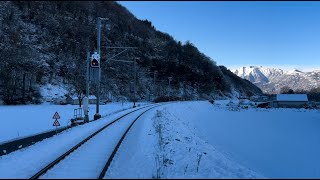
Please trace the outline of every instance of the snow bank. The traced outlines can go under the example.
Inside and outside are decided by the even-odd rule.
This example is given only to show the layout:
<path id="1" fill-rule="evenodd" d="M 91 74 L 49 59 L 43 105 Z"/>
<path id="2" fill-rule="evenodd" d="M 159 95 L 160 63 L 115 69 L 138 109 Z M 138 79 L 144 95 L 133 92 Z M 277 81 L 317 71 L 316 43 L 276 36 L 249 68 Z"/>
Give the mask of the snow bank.
<path id="1" fill-rule="evenodd" d="M 74 109 L 80 107 L 77 105 L 57 105 L 44 104 L 40 105 L 29 105 L 7 106 L 0 106 L 0 110 L 2 126 L 1 124 L 0 129 L 0 143 L 9 140 L 43 132 L 49 130 L 54 130 L 56 126 L 53 126 L 54 119 L 52 119 L 55 112 L 58 112 L 61 118 L 59 121 L 61 126 L 65 126 L 70 125 L 70 119 L 74 117 Z M 132 107 L 134 103 L 124 103 L 122 106 L 122 103 L 109 103 L 105 105 L 100 105 L 100 111 L 101 115 L 106 115 L 123 109 L 127 109 Z M 91 104 L 89 107 L 89 118 L 92 120 L 96 110 L 96 105 Z M 140 104 L 147 104 L 145 103 L 137 103 Z"/>

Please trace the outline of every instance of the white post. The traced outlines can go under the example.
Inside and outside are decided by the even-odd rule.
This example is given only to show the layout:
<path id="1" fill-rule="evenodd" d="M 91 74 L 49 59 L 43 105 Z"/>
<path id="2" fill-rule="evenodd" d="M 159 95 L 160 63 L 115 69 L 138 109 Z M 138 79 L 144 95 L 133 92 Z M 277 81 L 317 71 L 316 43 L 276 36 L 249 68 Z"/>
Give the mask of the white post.
<path id="1" fill-rule="evenodd" d="M 83 100 L 83 110 L 85 119 L 84 120 L 85 122 L 89 122 L 89 119 L 88 110 L 89 112 L 88 107 L 88 97 L 84 97 Z"/>

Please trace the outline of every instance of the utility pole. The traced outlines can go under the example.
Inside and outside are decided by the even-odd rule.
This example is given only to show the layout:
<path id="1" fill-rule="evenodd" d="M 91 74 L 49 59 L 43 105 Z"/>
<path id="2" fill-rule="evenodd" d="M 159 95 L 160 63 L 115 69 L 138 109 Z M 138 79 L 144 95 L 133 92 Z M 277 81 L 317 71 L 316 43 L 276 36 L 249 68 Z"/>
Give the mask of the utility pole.
<path id="1" fill-rule="evenodd" d="M 134 82 L 135 80 L 134 85 L 134 103 L 133 108 L 137 107 L 136 106 L 135 104 L 136 102 L 136 74 L 137 76 L 136 69 L 136 57 L 134 60 Z"/>
<path id="2" fill-rule="evenodd" d="M 170 83 L 172 79 L 172 77 L 168 77 L 169 85 L 168 95 L 170 99 L 171 91 L 171 83 Z"/>
<path id="3" fill-rule="evenodd" d="M 167 83 L 162 83 L 163 82 L 167 82 L 167 80 L 159 80 L 155 81 L 161 83 L 159 86 L 159 92 L 158 90 L 159 94 L 158 92 L 159 96 L 165 96 L 166 88 L 167 90 L 167 96 L 168 94 L 168 87 L 165 87 L 165 84 Z"/>
<path id="4" fill-rule="evenodd" d="M 127 63 L 134 63 L 134 82 L 135 80 L 134 85 L 134 103 L 133 108 L 137 107 L 135 106 L 136 96 L 136 73 L 137 75 L 136 70 L 136 60 L 132 61 L 124 60 L 118 60 L 112 59 L 108 61 L 124 62 Z"/>
<path id="5" fill-rule="evenodd" d="M 100 84 L 101 68 L 101 64 L 100 62 L 100 66 L 98 70 L 98 76 L 97 80 L 98 78 L 97 87 L 97 95 L 96 110 L 96 114 L 94 116 L 94 120 L 102 118 L 101 117 L 101 115 L 99 113 L 100 96 Z M 100 41 L 101 25 L 101 17 L 98 17 L 97 20 L 97 52 L 100 56 Z"/>
<path id="6" fill-rule="evenodd" d="M 94 116 L 95 121 L 96 119 L 100 119 L 101 117 L 101 115 L 99 113 L 100 95 L 100 89 L 101 73 L 101 63 L 100 61 L 100 66 L 98 70 L 98 76 L 97 80 L 98 78 L 97 87 L 97 95 L 96 110 L 96 114 Z M 98 17 L 97 20 L 97 53 L 101 56 L 100 46 L 100 42 L 101 26 L 101 20 L 108 20 L 108 18 L 104 18 Z"/>
<path id="7" fill-rule="evenodd" d="M 156 75 L 157 71 L 154 71 L 154 77 L 153 90 L 153 95 L 155 98 L 156 94 L 156 86 L 155 88 L 156 80 Z"/>
<path id="8" fill-rule="evenodd" d="M 119 60 L 113 59 L 116 57 L 122 54 L 128 50 L 133 49 L 137 49 L 137 47 L 117 47 L 107 46 L 104 48 L 111 49 L 123 49 L 122 51 L 118 53 L 107 59 L 109 61 L 114 61 L 130 63 L 134 63 L 134 79 L 135 83 L 134 84 L 134 103 L 133 108 L 137 107 L 136 106 L 135 104 L 136 100 L 136 73 L 137 75 L 136 70 L 136 59 L 133 61 L 123 60 Z"/>
<path id="9" fill-rule="evenodd" d="M 152 88 L 149 90 L 153 92 L 151 93 L 150 91 L 149 96 L 149 101 L 151 101 L 151 95 L 155 95 L 155 89 L 156 91 L 155 87 L 156 79 L 156 75 L 157 71 L 149 72 L 150 71 L 147 71 L 143 72 L 137 72 L 137 76 L 138 76 L 137 78 L 139 79 L 139 75 L 142 73 L 147 74 L 153 74 L 153 83 L 152 81 L 153 85 Z"/>
<path id="10" fill-rule="evenodd" d="M 90 73 L 89 75 L 90 67 L 90 53 L 91 52 L 87 51 L 87 62 L 86 77 L 86 95 L 88 99 L 89 97 L 89 87 L 90 79 L 89 77 Z"/>
<path id="11" fill-rule="evenodd" d="M 87 62 L 86 77 L 86 98 L 84 98 L 84 103 L 82 104 L 84 104 L 83 108 L 84 112 L 84 122 L 89 122 L 88 108 L 89 92 L 90 76 L 89 78 L 90 64 L 90 53 L 91 52 L 87 51 Z"/>

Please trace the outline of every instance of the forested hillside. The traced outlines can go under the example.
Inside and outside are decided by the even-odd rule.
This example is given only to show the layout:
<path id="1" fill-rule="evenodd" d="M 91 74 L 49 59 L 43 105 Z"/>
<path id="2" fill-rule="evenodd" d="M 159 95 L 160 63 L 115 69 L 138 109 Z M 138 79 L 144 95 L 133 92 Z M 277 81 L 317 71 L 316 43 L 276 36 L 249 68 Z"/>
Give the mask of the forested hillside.
<path id="1" fill-rule="evenodd" d="M 183 99 L 209 98 L 215 96 L 227 96 L 261 94 L 261 90 L 245 80 L 238 78 L 233 74 L 216 65 L 214 61 L 202 53 L 190 42 L 178 42 L 168 34 L 156 30 L 150 21 L 137 19 L 125 8 L 115 2 L 102 1 L 15 1 L 6 2 L 2 1 L 0 7 L 0 97 L 5 104 L 41 103 L 44 99 L 40 89 L 47 85 L 64 86 L 71 95 L 78 90 L 85 91 L 85 65 L 87 50 L 93 52 L 96 48 L 96 25 L 97 17 L 107 17 L 111 20 L 102 23 L 101 34 L 101 52 L 102 56 L 101 69 L 101 89 L 102 99 L 133 98 L 130 87 L 134 79 L 132 63 L 125 63 L 107 60 L 112 56 L 120 52 L 119 49 L 107 49 L 105 46 L 138 47 L 123 54 L 116 59 L 132 61 L 137 58 L 137 90 L 138 100 L 147 100 L 169 95 L 179 97 Z M 168 77 L 172 77 L 170 84 L 170 92 Z M 95 92 L 94 85 L 90 91 Z"/>

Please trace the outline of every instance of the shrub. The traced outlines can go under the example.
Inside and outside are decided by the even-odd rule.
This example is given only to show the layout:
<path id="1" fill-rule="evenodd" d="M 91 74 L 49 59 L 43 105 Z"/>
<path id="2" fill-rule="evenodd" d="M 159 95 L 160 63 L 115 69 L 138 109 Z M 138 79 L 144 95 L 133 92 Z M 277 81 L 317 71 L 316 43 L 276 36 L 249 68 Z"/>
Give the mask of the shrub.
<path id="1" fill-rule="evenodd" d="M 161 96 L 157 98 L 152 102 L 158 103 L 159 102 L 177 101 L 179 101 L 183 100 L 183 98 L 174 96 Z"/>

